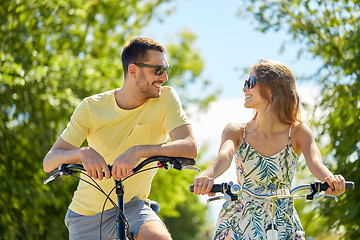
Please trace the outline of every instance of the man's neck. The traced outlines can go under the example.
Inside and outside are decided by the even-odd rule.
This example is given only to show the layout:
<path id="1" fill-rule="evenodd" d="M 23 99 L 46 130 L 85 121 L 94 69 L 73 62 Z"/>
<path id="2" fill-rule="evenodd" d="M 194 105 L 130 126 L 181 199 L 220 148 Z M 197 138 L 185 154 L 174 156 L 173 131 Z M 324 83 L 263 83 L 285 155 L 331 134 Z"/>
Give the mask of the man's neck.
<path id="1" fill-rule="evenodd" d="M 140 98 L 135 94 L 125 88 L 125 84 L 122 88 L 116 90 L 115 93 L 115 99 L 118 107 L 125 110 L 131 110 L 139 107 L 145 103 L 148 100 L 144 98 Z"/>

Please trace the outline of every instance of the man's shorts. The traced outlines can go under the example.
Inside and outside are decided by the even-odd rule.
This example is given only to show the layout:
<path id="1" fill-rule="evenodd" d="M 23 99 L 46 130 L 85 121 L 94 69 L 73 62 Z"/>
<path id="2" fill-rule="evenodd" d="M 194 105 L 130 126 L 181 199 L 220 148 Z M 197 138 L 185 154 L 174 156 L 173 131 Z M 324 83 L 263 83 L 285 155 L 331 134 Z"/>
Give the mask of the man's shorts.
<path id="1" fill-rule="evenodd" d="M 68 209 L 65 218 L 65 224 L 68 228 L 69 232 L 69 240 L 100 240 L 100 229 L 101 213 L 97 214 L 93 216 L 86 216 L 78 214 Z M 129 224 L 129 228 L 135 239 L 138 231 L 141 225 L 148 221 L 155 220 L 163 223 L 161 219 L 157 215 L 150 207 L 150 202 L 142 200 L 137 198 L 133 198 L 133 199 L 124 205 L 124 211 Z M 101 232 L 103 240 L 112 239 L 116 239 L 117 230 L 116 227 L 116 223 L 117 209 L 110 209 L 103 212 L 102 223 L 102 227 Z"/>

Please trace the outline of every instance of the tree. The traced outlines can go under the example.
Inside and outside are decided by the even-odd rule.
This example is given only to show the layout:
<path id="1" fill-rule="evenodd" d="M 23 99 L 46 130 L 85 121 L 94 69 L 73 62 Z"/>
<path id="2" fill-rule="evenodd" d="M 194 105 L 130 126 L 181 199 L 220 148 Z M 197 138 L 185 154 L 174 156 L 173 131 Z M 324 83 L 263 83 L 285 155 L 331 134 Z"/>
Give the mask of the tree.
<path id="1" fill-rule="evenodd" d="M 174 170 L 164 171 L 160 170 L 155 177 L 152 185 L 152 189 L 149 198 L 155 200 L 160 204 L 161 208 L 159 215 L 166 224 L 174 240 L 181 240 L 190 239 L 194 240 L 203 239 L 207 232 L 208 223 L 207 220 L 207 206 L 199 204 L 198 196 L 188 190 L 190 184 L 193 184 L 195 178 L 198 173 L 197 171 L 183 170 L 180 173 Z M 202 153 L 206 151 L 207 147 L 206 144 L 200 148 L 197 160 L 201 158 Z M 201 164 L 197 163 L 197 167 L 203 170 L 208 166 L 210 162 L 206 162 Z"/>
<path id="2" fill-rule="evenodd" d="M 358 39 L 360 34 L 360 23 L 358 19 L 360 12 L 360 1 L 339 1 L 331 0 L 327 1 L 303 0 L 286 1 L 280 0 L 247 0 L 244 9 L 255 17 L 258 30 L 265 32 L 271 30 L 286 30 L 294 41 L 300 42 L 315 57 L 320 57 L 324 64 L 315 75 L 308 77 L 318 79 L 322 87 L 321 101 L 317 104 L 316 108 L 324 112 L 319 119 L 314 119 L 314 125 L 319 131 L 319 139 L 326 135 L 330 140 L 324 144 L 323 153 L 327 165 L 334 172 L 343 174 L 345 178 L 359 185 L 360 179 L 358 172 L 360 165 L 359 157 L 360 149 L 360 77 L 360 59 L 359 55 L 360 43 Z M 360 191 L 350 191 L 341 197 L 341 202 L 337 203 L 328 201 L 321 205 L 318 210 L 322 216 L 326 217 L 326 227 L 339 229 L 344 228 L 344 237 L 348 239 L 358 239 L 360 235 L 360 227 L 358 203 Z"/>
<path id="3" fill-rule="evenodd" d="M 37 0 L 2 0 L 0 7 L 0 119 L 0 215 L 0 227 L 1 239 L 66 239 L 67 231 L 63 223 L 63 218 L 76 184 L 75 179 L 63 178 L 46 185 L 41 184 L 48 175 L 42 171 L 42 159 L 66 125 L 75 107 L 84 97 L 121 86 L 123 77 L 120 54 L 125 41 L 138 34 L 153 16 L 157 6 L 169 1 L 165 0 L 136 1 L 132 0 L 110 0 L 106 1 L 90 0 L 57 0 L 53 1 Z M 184 33 L 179 42 L 172 46 L 191 56 L 197 56 L 193 66 L 179 66 L 176 76 L 180 78 L 187 72 L 197 81 L 202 81 L 199 77 L 203 65 L 201 57 L 193 53 L 193 35 Z M 183 56 L 172 56 L 171 61 L 183 62 Z M 179 86 L 180 90 L 193 79 L 185 80 L 184 86 Z"/>

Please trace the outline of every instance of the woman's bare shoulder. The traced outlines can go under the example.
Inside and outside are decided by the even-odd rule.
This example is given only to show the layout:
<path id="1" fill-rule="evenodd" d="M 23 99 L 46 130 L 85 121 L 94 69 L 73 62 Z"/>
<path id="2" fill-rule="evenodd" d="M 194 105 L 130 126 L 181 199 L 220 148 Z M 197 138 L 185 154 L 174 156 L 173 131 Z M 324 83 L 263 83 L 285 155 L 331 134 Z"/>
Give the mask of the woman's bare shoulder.
<path id="1" fill-rule="evenodd" d="M 236 133 L 240 131 L 242 132 L 244 127 L 245 126 L 241 123 L 229 123 L 225 126 L 224 131 L 224 132 L 226 131 L 227 132 Z"/>
<path id="2" fill-rule="evenodd" d="M 292 130 L 293 134 L 297 136 L 304 137 L 306 135 L 312 135 L 312 132 L 309 126 L 305 123 L 299 123 L 294 125 L 293 124 Z"/>
<path id="3" fill-rule="evenodd" d="M 231 140 L 234 144 L 235 149 L 237 148 L 241 139 L 243 129 L 243 125 L 239 123 L 228 123 L 225 127 L 222 134 L 222 143 L 227 142 L 225 141 Z"/>
<path id="4" fill-rule="evenodd" d="M 293 128 L 291 136 L 291 140 L 295 149 L 297 152 L 305 146 L 307 146 L 313 142 L 315 141 L 314 136 L 311 129 L 308 125 L 304 123 L 300 123 L 293 126 Z"/>

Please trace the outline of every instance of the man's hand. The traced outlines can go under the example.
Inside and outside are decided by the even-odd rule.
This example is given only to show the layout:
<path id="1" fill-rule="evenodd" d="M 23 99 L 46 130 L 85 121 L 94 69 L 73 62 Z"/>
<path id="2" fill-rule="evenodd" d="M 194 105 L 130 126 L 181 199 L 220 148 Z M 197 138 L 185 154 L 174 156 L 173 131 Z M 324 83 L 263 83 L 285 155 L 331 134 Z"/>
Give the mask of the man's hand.
<path id="1" fill-rule="evenodd" d="M 137 155 L 137 151 L 135 149 L 136 146 L 133 146 L 115 159 L 115 160 L 112 167 L 112 172 L 111 172 L 114 179 L 118 180 L 123 179 L 129 176 L 133 173 L 133 169 L 136 165 L 140 159 L 141 158 Z"/>
<path id="2" fill-rule="evenodd" d="M 105 174 L 105 178 L 107 179 L 111 177 L 109 168 L 104 159 L 99 153 L 92 148 L 90 147 L 84 147 L 80 149 L 81 151 L 81 161 L 85 169 L 89 176 L 95 179 L 102 180 L 104 176 L 104 172 Z"/>

